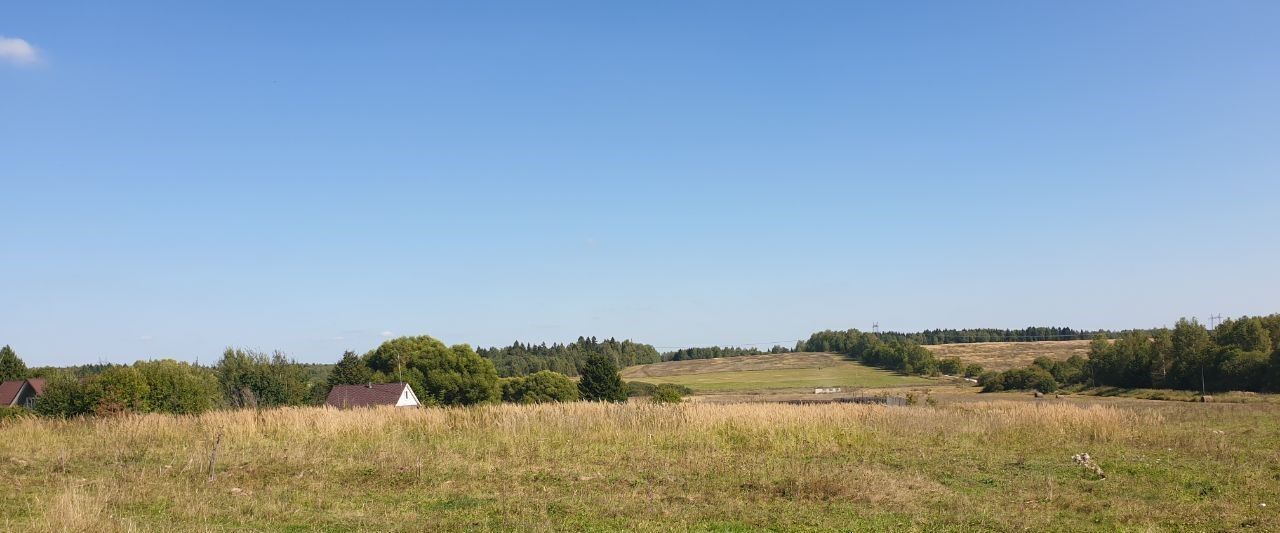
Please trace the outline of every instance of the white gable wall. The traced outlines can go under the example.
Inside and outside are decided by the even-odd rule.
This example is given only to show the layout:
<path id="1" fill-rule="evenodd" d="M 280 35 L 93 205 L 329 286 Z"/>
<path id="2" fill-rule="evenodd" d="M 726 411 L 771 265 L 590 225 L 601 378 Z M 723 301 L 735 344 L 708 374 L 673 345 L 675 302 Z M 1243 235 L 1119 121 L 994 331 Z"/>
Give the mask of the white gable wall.
<path id="1" fill-rule="evenodd" d="M 396 407 L 416 407 L 421 405 L 412 390 L 411 387 L 406 384 L 396 404 Z"/>

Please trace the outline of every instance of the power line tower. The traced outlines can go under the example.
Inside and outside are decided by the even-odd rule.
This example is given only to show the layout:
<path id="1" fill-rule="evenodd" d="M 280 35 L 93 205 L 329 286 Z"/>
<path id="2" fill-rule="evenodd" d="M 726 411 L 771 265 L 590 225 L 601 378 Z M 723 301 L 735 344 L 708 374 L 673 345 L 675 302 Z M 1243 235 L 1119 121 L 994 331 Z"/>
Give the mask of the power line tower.
<path id="1" fill-rule="evenodd" d="M 878 322 L 874 322 L 872 327 L 873 331 L 873 333 L 878 334 L 879 334 L 880 331 Z"/>
<path id="2" fill-rule="evenodd" d="M 1211 325 L 1211 330 L 1216 330 L 1217 325 L 1221 323 L 1223 318 L 1221 314 L 1217 314 L 1211 315 L 1209 317 Z"/>

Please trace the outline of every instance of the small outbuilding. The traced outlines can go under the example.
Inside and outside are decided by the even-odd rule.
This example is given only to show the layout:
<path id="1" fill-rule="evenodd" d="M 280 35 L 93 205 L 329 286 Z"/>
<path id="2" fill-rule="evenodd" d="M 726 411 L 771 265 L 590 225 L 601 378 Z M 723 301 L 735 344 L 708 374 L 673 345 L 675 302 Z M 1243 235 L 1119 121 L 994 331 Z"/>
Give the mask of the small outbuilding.
<path id="1" fill-rule="evenodd" d="M 23 380 L 11 380 L 0 383 L 0 406 L 33 408 L 37 398 L 44 393 L 45 378 L 32 378 Z"/>
<path id="2" fill-rule="evenodd" d="M 420 403 L 410 386 L 406 383 L 392 383 L 378 384 L 370 383 L 362 385 L 337 385 L 332 388 L 327 397 L 326 404 L 338 408 L 370 407 L 381 406 L 408 407 L 419 407 Z"/>

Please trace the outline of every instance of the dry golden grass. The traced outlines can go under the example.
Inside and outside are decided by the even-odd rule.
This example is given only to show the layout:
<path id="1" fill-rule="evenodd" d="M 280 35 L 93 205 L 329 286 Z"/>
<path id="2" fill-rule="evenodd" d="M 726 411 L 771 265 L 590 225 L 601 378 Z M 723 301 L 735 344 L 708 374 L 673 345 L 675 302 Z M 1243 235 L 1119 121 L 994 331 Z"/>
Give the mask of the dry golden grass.
<path id="1" fill-rule="evenodd" d="M 85 531 L 174 530 L 624 530 L 888 529 L 927 530 L 1236 529 L 1280 529 L 1274 506 L 1280 505 L 1280 406 L 1130 402 L 1118 407 L 995 401 L 912 408 L 854 405 L 700 404 L 575 404 L 408 410 L 336 410 L 320 408 L 217 412 L 195 417 L 152 415 L 69 421 L 26 419 L 0 423 L 0 475 L 8 484 L 0 499 L 0 530 Z M 1077 452 L 1089 452 L 1109 475 L 1102 481 L 1070 461 Z M 224 433 L 216 480 L 209 481 L 206 466 L 212 441 L 219 432 Z"/>
<path id="2" fill-rule="evenodd" d="M 1007 342 L 925 345 L 937 357 L 957 357 L 966 363 L 977 363 L 985 369 L 1000 371 L 1029 366 L 1035 358 L 1043 356 L 1058 360 L 1064 360 L 1075 354 L 1087 358 L 1090 340 L 1072 340 L 1066 341 Z"/>
<path id="3" fill-rule="evenodd" d="M 798 369 L 818 369 L 829 368 L 849 363 L 846 359 L 835 354 L 814 352 L 797 352 L 782 354 L 772 354 L 678 361 L 672 361 L 627 367 L 621 372 L 624 380 L 658 377 L 712 373 Z"/>

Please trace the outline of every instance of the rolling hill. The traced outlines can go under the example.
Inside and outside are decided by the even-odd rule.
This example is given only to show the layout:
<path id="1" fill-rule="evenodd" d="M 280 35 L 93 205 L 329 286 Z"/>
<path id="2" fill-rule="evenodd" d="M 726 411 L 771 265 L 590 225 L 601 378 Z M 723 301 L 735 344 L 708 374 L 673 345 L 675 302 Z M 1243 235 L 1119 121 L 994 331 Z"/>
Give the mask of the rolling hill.
<path id="1" fill-rule="evenodd" d="M 1087 358 L 1090 340 L 1071 340 L 1065 341 L 1008 342 L 925 345 L 937 357 L 957 357 L 966 363 L 977 363 L 985 369 L 1000 371 L 1028 366 L 1035 358 L 1043 356 L 1058 360 L 1064 360 L 1075 354 Z"/>
<path id="2" fill-rule="evenodd" d="M 743 391 L 753 390 L 826 387 L 860 388 L 908 386 L 930 383 L 929 379 L 916 376 L 906 376 L 866 366 L 829 353 L 787 353 L 698 360 L 675 361 L 628 367 L 622 371 L 623 380 L 653 383 L 671 383 L 687 386 L 697 392 Z"/>

